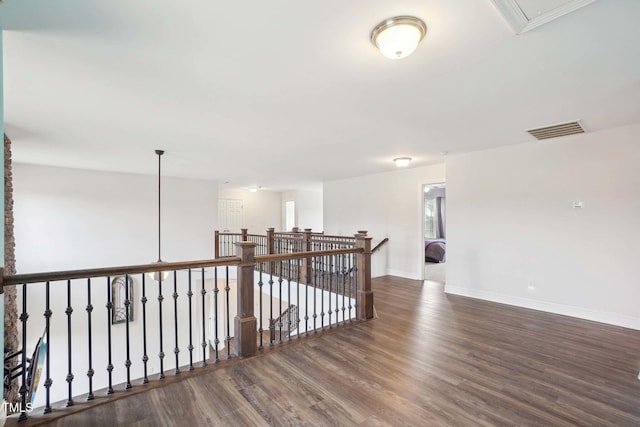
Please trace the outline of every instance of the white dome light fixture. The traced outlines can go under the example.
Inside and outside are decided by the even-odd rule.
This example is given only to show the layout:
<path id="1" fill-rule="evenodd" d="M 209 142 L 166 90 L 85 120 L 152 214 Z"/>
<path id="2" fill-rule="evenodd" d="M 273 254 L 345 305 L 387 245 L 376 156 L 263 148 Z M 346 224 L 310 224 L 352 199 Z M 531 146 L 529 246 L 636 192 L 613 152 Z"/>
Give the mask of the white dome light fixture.
<path id="1" fill-rule="evenodd" d="M 392 59 L 401 59 L 411 54 L 417 47 L 426 34 L 427 30 L 426 24 L 421 19 L 410 16 L 397 16 L 383 21 L 374 28 L 371 34 L 371 41 L 382 53 L 385 56 Z"/>
<path id="2" fill-rule="evenodd" d="M 411 157 L 397 157 L 399 158 L 394 158 L 393 161 L 398 167 L 405 167 L 409 165 L 411 163 L 412 159 Z"/>

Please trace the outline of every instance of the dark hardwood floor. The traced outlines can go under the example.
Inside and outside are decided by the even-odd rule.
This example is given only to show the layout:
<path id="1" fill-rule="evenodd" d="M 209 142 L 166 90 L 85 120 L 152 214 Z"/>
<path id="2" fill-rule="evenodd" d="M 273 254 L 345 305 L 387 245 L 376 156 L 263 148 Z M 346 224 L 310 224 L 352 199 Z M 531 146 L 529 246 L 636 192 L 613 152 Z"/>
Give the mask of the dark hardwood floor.
<path id="1" fill-rule="evenodd" d="M 64 426 L 88 425 L 173 426 L 225 425 L 232 426 L 300 425 L 325 426 L 419 426 L 640 426 L 640 331 L 622 328 L 462 297 L 445 295 L 440 284 L 387 277 L 374 279 L 375 303 L 378 319 L 302 341 L 278 350 L 211 370 L 52 421 L 47 425 Z M 46 420 L 30 419 L 27 426 Z"/>

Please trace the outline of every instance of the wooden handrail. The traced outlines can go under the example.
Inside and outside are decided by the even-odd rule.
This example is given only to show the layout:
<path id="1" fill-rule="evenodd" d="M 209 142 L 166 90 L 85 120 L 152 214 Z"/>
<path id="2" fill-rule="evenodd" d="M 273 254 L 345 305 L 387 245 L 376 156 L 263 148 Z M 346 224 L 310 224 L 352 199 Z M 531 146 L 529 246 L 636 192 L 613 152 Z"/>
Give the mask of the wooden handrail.
<path id="1" fill-rule="evenodd" d="M 22 284 L 37 283 L 78 279 L 84 278 L 139 274 L 148 272 L 180 270 L 218 266 L 238 265 L 241 259 L 237 257 L 226 257 L 224 258 L 207 260 L 159 263 L 101 268 L 48 272 L 42 273 L 20 274 L 5 276 L 3 282 L 3 286 L 8 286 Z"/>
<path id="2" fill-rule="evenodd" d="M 303 258 L 323 256 L 329 255 L 350 254 L 364 253 L 362 248 L 350 248 L 348 249 L 340 249 L 320 251 L 307 251 L 283 254 L 257 255 L 254 257 L 255 263 L 279 261 Z"/>
<path id="3" fill-rule="evenodd" d="M 319 240 L 321 240 L 325 238 L 330 239 L 336 239 L 351 240 L 355 240 L 355 236 L 341 236 L 337 235 L 317 234 L 319 235 L 313 234 L 312 237 L 315 238 L 319 238 Z"/>
<path id="4" fill-rule="evenodd" d="M 98 277 L 139 274 L 148 272 L 182 270 L 186 269 L 236 265 L 240 265 L 240 257 L 225 257 L 216 259 L 206 260 L 158 263 L 102 268 L 71 270 L 39 273 L 18 274 L 3 277 L 2 286 L 59 281 Z M 280 261 L 320 256 L 356 253 L 362 253 L 362 248 L 341 249 L 320 251 L 310 251 L 282 254 L 258 255 L 254 257 L 256 263 Z"/>
<path id="5" fill-rule="evenodd" d="M 386 237 L 380 242 L 372 249 L 372 253 L 374 253 L 382 246 L 390 240 L 388 239 L 390 238 Z"/>
<path id="6" fill-rule="evenodd" d="M 317 240 L 312 238 L 311 243 L 335 244 L 337 244 L 345 245 L 346 244 L 351 245 L 355 245 L 355 239 L 351 240 L 343 240 L 325 239 L 321 239 Z"/>
<path id="7" fill-rule="evenodd" d="M 291 236 L 279 235 L 275 235 L 274 238 L 275 240 L 290 241 L 303 241 L 304 239 L 304 234 L 300 234 L 302 235 Z"/>

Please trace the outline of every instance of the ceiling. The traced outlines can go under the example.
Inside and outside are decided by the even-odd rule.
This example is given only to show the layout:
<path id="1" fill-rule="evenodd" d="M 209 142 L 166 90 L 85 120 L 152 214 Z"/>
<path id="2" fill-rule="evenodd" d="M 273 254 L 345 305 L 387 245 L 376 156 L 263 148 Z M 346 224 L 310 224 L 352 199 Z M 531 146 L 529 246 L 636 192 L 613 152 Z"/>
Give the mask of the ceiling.
<path id="1" fill-rule="evenodd" d="M 6 0 L 0 8 L 4 42 L 4 103 L 5 131 L 12 140 L 15 162 L 148 174 L 156 174 L 155 148 L 164 148 L 163 175 L 228 181 L 237 186 L 259 185 L 266 189 L 283 190 L 313 186 L 324 181 L 393 170 L 392 157 L 413 156 L 412 167 L 443 162 L 442 152 L 455 153 L 533 141 L 524 130 L 579 118 L 590 132 L 640 121 L 640 0 L 601 0 L 517 36 L 490 0 L 398 0 L 253 1 L 235 2 L 209 0 L 136 2 L 127 0 Z M 401 13 L 418 16 L 427 23 L 428 34 L 412 57 L 394 61 L 384 58 L 369 42 L 369 33 L 378 22 Z"/>

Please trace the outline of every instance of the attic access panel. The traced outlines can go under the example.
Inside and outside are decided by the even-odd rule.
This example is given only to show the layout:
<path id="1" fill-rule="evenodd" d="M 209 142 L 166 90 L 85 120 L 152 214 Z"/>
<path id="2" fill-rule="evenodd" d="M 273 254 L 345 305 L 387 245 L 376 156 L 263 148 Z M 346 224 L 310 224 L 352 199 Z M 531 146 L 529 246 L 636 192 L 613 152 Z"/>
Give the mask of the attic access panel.
<path id="1" fill-rule="evenodd" d="M 595 1 L 596 0 L 490 0 L 517 34 L 523 33 L 581 8 Z"/>

